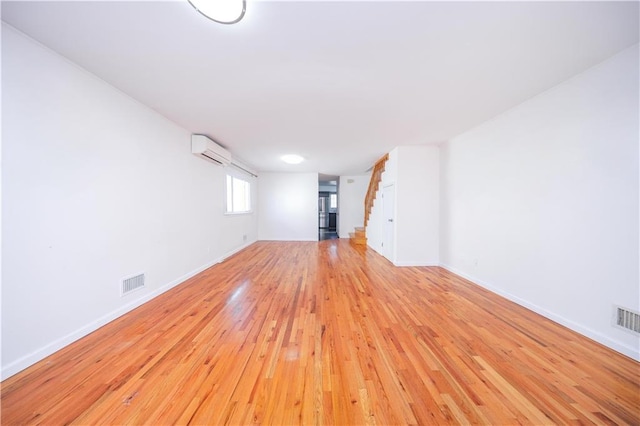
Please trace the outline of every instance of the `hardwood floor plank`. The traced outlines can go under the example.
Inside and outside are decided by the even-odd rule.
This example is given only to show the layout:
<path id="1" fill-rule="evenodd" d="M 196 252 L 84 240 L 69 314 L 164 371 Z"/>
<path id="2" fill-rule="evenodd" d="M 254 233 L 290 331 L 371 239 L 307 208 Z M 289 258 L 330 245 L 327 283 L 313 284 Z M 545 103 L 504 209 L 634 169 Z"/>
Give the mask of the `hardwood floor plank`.
<path id="1" fill-rule="evenodd" d="M 640 364 L 438 267 L 397 268 L 374 252 L 343 240 L 329 240 L 321 242 L 259 242 L 3 382 L 0 391 L 3 425 L 42 424 L 303 424 L 307 425 L 476 424 L 640 424 Z"/>

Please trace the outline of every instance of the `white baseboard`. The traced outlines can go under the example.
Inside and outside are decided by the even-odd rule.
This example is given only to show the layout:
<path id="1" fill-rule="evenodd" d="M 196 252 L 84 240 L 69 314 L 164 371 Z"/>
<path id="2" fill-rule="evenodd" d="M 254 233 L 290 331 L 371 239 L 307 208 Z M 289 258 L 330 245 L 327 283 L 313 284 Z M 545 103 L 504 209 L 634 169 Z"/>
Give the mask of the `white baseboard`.
<path id="1" fill-rule="evenodd" d="M 207 263 L 168 283 L 161 287 L 149 292 L 119 308 L 106 314 L 86 325 L 30 353 L 7 365 L 2 367 L 0 378 L 3 380 L 25 369 L 70 344 L 78 340 L 114 320 L 182 283 L 192 277 L 218 263 L 249 246 L 256 241 L 253 241 L 230 252 L 223 257 Z"/>
<path id="2" fill-rule="evenodd" d="M 258 240 L 253 240 L 229 252 L 225 255 L 219 259 L 218 259 L 216 263 L 220 263 L 224 261 L 230 257 L 243 250 L 256 242 Z"/>
<path id="3" fill-rule="evenodd" d="M 448 265 L 440 263 L 440 266 L 455 274 L 460 276 L 486 289 L 547 318 L 576 332 L 588 338 L 604 345 L 624 355 L 637 361 L 640 361 L 640 353 L 638 349 L 624 344 L 591 329 L 548 310 L 502 290 L 488 283 L 478 279 L 466 273 Z"/>
<path id="4" fill-rule="evenodd" d="M 319 242 L 318 237 L 313 238 L 315 239 L 308 239 L 303 238 L 299 239 L 292 239 L 284 238 L 286 239 L 262 238 L 258 239 L 258 241 L 262 241 L 287 242 Z"/>

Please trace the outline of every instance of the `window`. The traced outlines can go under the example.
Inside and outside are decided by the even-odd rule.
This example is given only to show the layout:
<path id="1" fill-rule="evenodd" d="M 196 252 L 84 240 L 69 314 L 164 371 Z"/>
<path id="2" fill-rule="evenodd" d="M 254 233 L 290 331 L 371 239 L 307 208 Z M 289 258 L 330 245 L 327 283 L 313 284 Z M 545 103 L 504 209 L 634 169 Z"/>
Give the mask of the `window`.
<path id="1" fill-rule="evenodd" d="M 247 213 L 251 211 L 251 184 L 246 180 L 227 174 L 226 177 L 226 213 Z"/>
<path id="2" fill-rule="evenodd" d="M 330 195 L 330 209 L 336 209 L 337 207 L 337 194 L 333 193 L 331 194 Z"/>

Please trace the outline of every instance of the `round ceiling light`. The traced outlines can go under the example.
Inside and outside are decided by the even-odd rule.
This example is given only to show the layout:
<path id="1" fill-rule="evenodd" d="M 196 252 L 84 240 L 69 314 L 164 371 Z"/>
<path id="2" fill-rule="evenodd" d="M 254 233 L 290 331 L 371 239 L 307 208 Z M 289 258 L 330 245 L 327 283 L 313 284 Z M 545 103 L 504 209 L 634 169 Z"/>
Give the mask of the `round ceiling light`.
<path id="1" fill-rule="evenodd" d="M 246 6 L 245 0 L 188 0 L 191 5 L 200 13 L 209 19 L 218 23 L 227 24 L 233 24 L 239 22 L 245 14 Z"/>
<path id="2" fill-rule="evenodd" d="M 305 160 L 302 156 L 295 154 L 290 154 L 286 155 L 282 155 L 281 160 L 288 164 L 299 164 Z"/>

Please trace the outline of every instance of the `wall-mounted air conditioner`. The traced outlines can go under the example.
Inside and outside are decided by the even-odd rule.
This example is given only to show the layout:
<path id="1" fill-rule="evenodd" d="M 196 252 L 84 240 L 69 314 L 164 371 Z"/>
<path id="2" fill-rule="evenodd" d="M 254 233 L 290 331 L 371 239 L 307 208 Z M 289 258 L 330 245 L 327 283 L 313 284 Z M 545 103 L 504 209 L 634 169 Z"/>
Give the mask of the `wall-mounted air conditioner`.
<path id="1" fill-rule="evenodd" d="M 193 134 L 191 137 L 191 145 L 193 154 L 205 159 L 222 165 L 227 166 L 231 163 L 232 159 L 231 153 L 206 136 Z"/>

